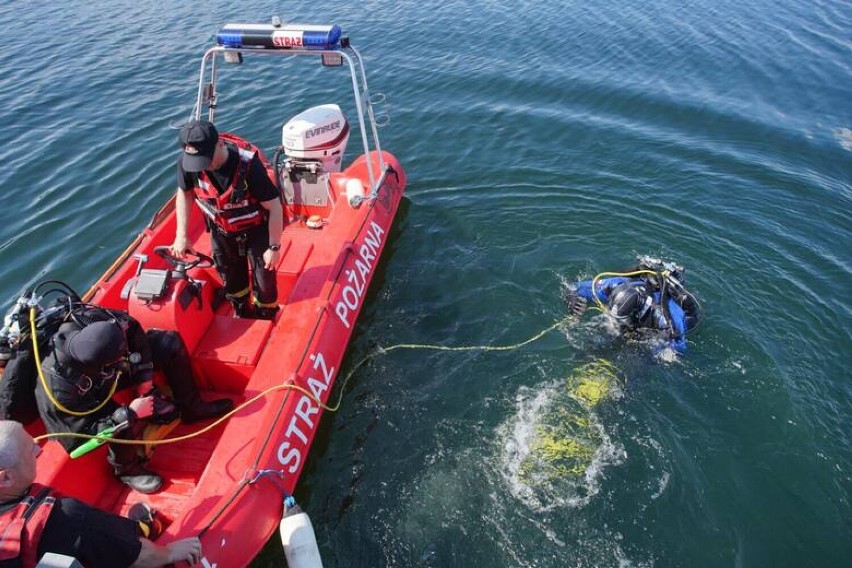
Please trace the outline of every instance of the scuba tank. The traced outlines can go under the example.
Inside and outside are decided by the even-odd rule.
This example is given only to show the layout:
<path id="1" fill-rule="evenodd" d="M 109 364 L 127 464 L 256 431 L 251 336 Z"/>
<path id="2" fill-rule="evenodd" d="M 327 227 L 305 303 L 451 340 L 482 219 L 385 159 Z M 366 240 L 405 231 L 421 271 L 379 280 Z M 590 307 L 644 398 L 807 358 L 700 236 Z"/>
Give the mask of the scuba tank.
<path id="1" fill-rule="evenodd" d="M 659 329 L 667 329 L 672 338 L 694 330 L 701 320 L 701 307 L 696 299 L 685 287 L 685 271 L 684 267 L 673 262 L 645 255 L 638 257 L 638 269 L 656 272 L 656 276 L 648 276 L 660 290 L 659 310 L 655 310 L 655 323 Z M 683 310 L 684 330 L 674 330 L 672 316 L 669 304 L 669 298 Z"/>
<path id="2" fill-rule="evenodd" d="M 30 335 L 27 331 L 26 317 L 29 293 L 26 289 L 6 313 L 0 333 L 0 364 L 2 368 L 0 384 L 0 419 L 13 419 L 25 425 L 38 417 L 38 413 L 34 394 L 36 377 L 36 372 Z"/>
<path id="3" fill-rule="evenodd" d="M 308 516 L 296 503 L 292 497 L 286 497 L 284 504 L 284 511 L 279 526 L 279 530 L 288 568 L 323 568 L 312 524 Z"/>
<path id="4" fill-rule="evenodd" d="M 12 357 L 12 351 L 20 343 L 22 332 L 22 323 L 21 315 L 27 310 L 29 291 L 24 290 L 21 295 L 13 304 L 7 312 L 3 321 L 3 326 L 0 330 L 0 362 L 8 362 Z"/>
<path id="5" fill-rule="evenodd" d="M 0 385 L 0 419 L 11 419 L 26 425 L 39 417 L 34 393 L 37 379 L 37 372 L 30 321 L 30 310 L 35 310 L 36 331 L 39 353 L 42 359 L 48 355 L 52 346 L 50 341 L 66 317 L 81 300 L 74 290 L 62 282 L 50 280 L 39 283 L 31 290 L 24 290 L 6 314 L 0 332 L 0 363 L 4 363 Z M 65 294 L 58 297 L 46 309 L 41 305 L 45 296 L 57 292 Z M 52 288 L 43 295 L 39 295 L 39 289 L 46 284 L 57 284 L 61 288 Z"/>
<path id="6" fill-rule="evenodd" d="M 653 257 L 646 255 L 638 257 L 638 264 L 637 268 L 641 270 L 646 270 L 658 273 L 668 272 L 666 273 L 683 287 L 685 281 L 685 272 L 684 267 L 673 262 Z"/>

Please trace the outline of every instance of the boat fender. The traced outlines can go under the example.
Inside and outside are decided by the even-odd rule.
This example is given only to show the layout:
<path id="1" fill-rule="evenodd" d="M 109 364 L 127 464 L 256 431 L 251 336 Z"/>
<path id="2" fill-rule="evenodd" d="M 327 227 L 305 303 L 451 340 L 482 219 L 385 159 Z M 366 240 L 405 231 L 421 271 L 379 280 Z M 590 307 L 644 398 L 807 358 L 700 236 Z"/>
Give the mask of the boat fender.
<path id="1" fill-rule="evenodd" d="M 284 513 L 280 522 L 279 530 L 288 568 L 323 568 L 314 531 L 309 516 L 294 502 L 292 506 L 284 505 Z"/>
<path id="2" fill-rule="evenodd" d="M 364 199 L 364 186 L 361 180 L 357 178 L 352 178 L 346 181 L 345 187 L 347 199 L 350 206 L 354 208 L 358 207 Z"/>

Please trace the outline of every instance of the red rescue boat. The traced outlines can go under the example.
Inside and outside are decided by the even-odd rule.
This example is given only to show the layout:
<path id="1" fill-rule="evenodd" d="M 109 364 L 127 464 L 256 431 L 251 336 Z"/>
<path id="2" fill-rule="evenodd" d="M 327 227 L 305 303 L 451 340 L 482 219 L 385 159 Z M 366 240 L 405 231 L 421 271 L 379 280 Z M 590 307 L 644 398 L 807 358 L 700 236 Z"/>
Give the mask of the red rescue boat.
<path id="1" fill-rule="evenodd" d="M 288 222 L 280 238 L 282 256 L 277 270 L 280 310 L 273 321 L 235 318 L 229 302 L 213 302 L 222 280 L 208 262 L 180 264 L 157 253 L 172 242 L 175 232 L 174 200 L 168 203 L 83 298 L 91 303 L 127 311 L 145 327 L 179 331 L 192 356 L 196 380 L 205 398 L 230 397 L 245 407 L 216 427 L 182 441 L 157 445 L 148 467 L 165 477 L 164 489 L 152 495 L 137 494 L 114 478 L 105 458 L 105 445 L 79 459 L 70 459 L 55 440 L 47 443 L 39 461 L 39 482 L 108 510 L 124 514 L 134 502 L 146 502 L 164 517 L 169 525 L 157 541 L 163 543 L 200 534 L 206 567 L 246 566 L 268 541 L 282 518 L 283 496 L 294 492 L 357 320 L 388 239 L 407 181 L 399 161 L 379 146 L 374 96 L 369 95 L 362 59 L 338 27 L 271 24 L 229 24 L 217 33 L 217 44 L 206 52 L 202 60 L 197 101 L 191 117 L 214 121 L 222 63 L 276 57 L 286 62 L 320 59 L 325 67 L 349 67 L 354 98 L 351 124 L 337 105 L 325 104 L 303 112 L 283 126 L 284 143 L 267 169 L 282 191 Z M 198 207 L 193 207 L 188 232 L 192 249 L 210 255 L 210 238 Z M 353 138 L 360 138 L 364 151 L 344 169 L 340 163 L 351 129 Z M 165 436 L 169 439 L 196 434 L 200 426 L 182 424 Z"/>

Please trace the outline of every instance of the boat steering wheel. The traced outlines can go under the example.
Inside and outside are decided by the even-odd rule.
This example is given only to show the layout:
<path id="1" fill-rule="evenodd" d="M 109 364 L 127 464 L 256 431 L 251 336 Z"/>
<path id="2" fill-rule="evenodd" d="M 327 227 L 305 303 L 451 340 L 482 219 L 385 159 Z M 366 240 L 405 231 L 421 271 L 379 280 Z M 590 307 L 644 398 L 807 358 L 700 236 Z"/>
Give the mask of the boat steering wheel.
<path id="1" fill-rule="evenodd" d="M 169 263 L 177 273 L 185 275 L 187 271 L 195 267 L 210 268 L 215 264 L 212 258 L 202 253 L 188 249 L 184 253 L 195 259 L 191 260 L 187 260 L 181 259 L 173 255 L 169 246 L 157 246 L 152 250 L 158 255 Z"/>

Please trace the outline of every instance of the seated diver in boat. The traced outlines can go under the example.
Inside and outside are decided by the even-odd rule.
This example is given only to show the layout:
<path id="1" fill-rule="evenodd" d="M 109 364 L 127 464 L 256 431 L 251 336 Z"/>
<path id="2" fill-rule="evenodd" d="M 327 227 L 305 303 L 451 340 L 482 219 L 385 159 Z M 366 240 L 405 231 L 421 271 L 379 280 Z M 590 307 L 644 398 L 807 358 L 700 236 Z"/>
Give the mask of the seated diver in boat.
<path id="1" fill-rule="evenodd" d="M 53 553 L 72 557 L 87 566 L 151 568 L 186 562 L 193 566 L 201 560 L 202 547 L 198 537 L 185 538 L 163 546 L 152 542 L 162 531 L 162 522 L 150 508 L 141 503 L 133 504 L 126 518 L 96 508 L 77 499 L 56 494 L 52 488 L 35 483 L 38 456 L 42 450 L 19 422 L 0 419 L 0 536 L 0 566 L 34 566 L 43 555 Z"/>
<path id="2" fill-rule="evenodd" d="M 600 309 L 614 320 L 622 333 L 639 331 L 652 332 L 662 337 L 664 345 L 677 353 L 684 353 L 687 347 L 686 334 L 694 329 L 700 320 L 700 305 L 693 295 L 684 288 L 684 268 L 670 262 L 643 256 L 636 267 L 617 273 L 604 273 L 593 279 L 575 283 L 566 293 L 564 299 L 570 311 L 579 317 L 584 313 L 590 301 L 596 303 Z"/>
<path id="3" fill-rule="evenodd" d="M 68 320 L 60 326 L 51 341 L 53 348 L 42 363 L 43 379 L 36 382 L 36 399 L 40 415 L 49 433 L 70 432 L 94 435 L 111 426 L 116 426 L 115 439 L 140 439 L 148 422 L 170 423 L 180 411 L 182 422 L 189 423 L 221 416 L 233 409 L 233 401 L 225 398 L 208 402 L 201 399 L 193 378 L 189 355 L 179 333 L 153 329 L 144 332 L 139 323 L 125 312 L 84 305 L 72 311 Z M 138 445 L 109 444 L 108 461 L 113 466 L 116 477 L 141 494 L 156 492 L 163 482 L 161 477 L 145 468 Z M 173 395 L 174 404 L 158 392 L 153 382 L 154 369 L 162 370 Z M 120 405 L 111 399 L 115 391 L 135 386 L 136 396 L 128 405 Z M 70 452 L 88 440 L 75 437 L 59 437 L 58 441 Z"/>

